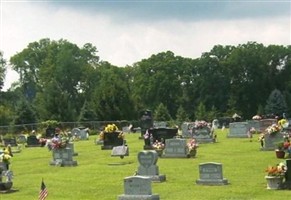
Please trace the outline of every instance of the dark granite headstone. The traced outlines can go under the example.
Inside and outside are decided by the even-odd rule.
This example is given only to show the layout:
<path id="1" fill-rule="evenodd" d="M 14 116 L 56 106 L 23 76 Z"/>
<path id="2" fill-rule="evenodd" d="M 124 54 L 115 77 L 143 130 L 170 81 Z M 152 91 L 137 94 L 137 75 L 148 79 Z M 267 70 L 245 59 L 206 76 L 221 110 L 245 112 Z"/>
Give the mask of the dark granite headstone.
<path id="1" fill-rule="evenodd" d="M 141 134 L 140 138 L 144 138 L 143 137 L 146 132 L 146 130 L 153 127 L 153 121 L 152 114 L 150 110 L 144 110 L 146 111 L 142 111 L 141 114 L 140 122 Z"/>
<path id="2" fill-rule="evenodd" d="M 167 139 L 171 139 L 176 137 L 178 133 L 178 128 L 152 128 L 147 130 L 150 135 L 152 135 L 152 141 L 154 142 L 156 141 L 165 143 L 166 138 Z M 150 143 L 151 138 L 146 138 L 148 139 L 144 139 L 145 144 L 144 149 L 152 149 L 152 147 Z"/>
<path id="3" fill-rule="evenodd" d="M 17 146 L 17 142 L 15 138 L 3 138 L 3 144 L 5 147 L 9 145 L 12 147 L 13 147 Z"/>
<path id="4" fill-rule="evenodd" d="M 48 138 L 53 138 L 55 134 L 55 128 L 49 127 L 46 129 L 46 132 L 45 137 Z"/>
<path id="5" fill-rule="evenodd" d="M 31 135 L 27 137 L 27 147 L 39 147 L 40 145 L 39 141 L 35 135 Z"/>
<path id="6" fill-rule="evenodd" d="M 124 144 L 124 139 L 121 137 L 118 136 L 123 132 L 104 132 L 104 135 L 103 146 L 101 146 L 102 151 L 103 150 L 107 149 L 111 149 L 116 146 L 120 146 Z"/>

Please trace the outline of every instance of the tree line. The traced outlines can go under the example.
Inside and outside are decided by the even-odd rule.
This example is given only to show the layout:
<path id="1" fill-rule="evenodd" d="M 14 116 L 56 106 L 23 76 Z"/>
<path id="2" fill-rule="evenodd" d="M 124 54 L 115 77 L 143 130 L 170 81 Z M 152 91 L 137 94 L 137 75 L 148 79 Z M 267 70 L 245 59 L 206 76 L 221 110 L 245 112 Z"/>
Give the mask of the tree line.
<path id="1" fill-rule="evenodd" d="M 50 120 L 55 120 L 64 122 L 89 121 L 138 120 L 142 110 L 148 109 L 153 111 L 154 119 L 160 121 L 174 120 L 180 122 L 187 120 L 193 121 L 197 119 L 210 121 L 215 118 L 226 116 L 232 116 L 235 112 L 245 119 L 249 119 L 256 114 L 274 114 L 291 113 L 291 46 L 273 45 L 264 46 L 263 44 L 252 42 L 235 46 L 225 45 L 216 45 L 208 52 L 203 53 L 200 58 L 186 58 L 175 55 L 172 51 L 167 51 L 156 54 L 135 63 L 131 66 L 115 66 L 99 58 L 97 48 L 88 42 L 81 47 L 63 39 L 56 41 L 45 38 L 38 41 L 30 43 L 26 48 L 9 58 L 9 64 L 20 76 L 19 81 L 13 84 L 9 90 L 0 92 L 0 125 L 22 124 L 35 123 Z M 3 52 L 1 52 L 0 81 L 0 87 L 2 88 L 8 61 L 3 59 Z"/>

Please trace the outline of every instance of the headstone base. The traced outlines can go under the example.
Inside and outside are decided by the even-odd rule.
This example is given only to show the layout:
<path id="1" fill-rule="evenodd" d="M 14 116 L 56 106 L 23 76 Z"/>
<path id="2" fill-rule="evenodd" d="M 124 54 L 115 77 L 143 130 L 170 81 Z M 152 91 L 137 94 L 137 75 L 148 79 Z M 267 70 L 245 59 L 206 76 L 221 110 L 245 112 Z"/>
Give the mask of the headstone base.
<path id="1" fill-rule="evenodd" d="M 102 140 L 96 140 L 96 145 L 103 145 L 104 143 L 104 141 Z"/>
<path id="2" fill-rule="evenodd" d="M 25 147 L 41 147 L 41 145 L 39 144 L 37 145 L 25 145 Z"/>
<path id="3" fill-rule="evenodd" d="M 165 158 L 188 158 L 188 155 L 186 154 L 167 154 L 165 153 L 160 157 Z"/>
<path id="4" fill-rule="evenodd" d="M 203 185 L 226 185 L 228 184 L 228 180 L 224 178 L 225 179 L 217 180 L 204 180 L 200 179 L 196 180 L 196 184 Z"/>
<path id="5" fill-rule="evenodd" d="M 204 139 L 200 139 L 196 138 L 196 141 L 199 143 L 214 143 L 217 141 L 213 138 L 209 138 L 205 139 L 207 138 Z"/>
<path id="6" fill-rule="evenodd" d="M 259 150 L 264 151 L 275 151 L 275 148 L 273 147 L 265 148 L 267 147 L 263 147 Z"/>
<path id="7" fill-rule="evenodd" d="M 245 135 L 229 135 L 231 134 L 227 135 L 227 138 L 248 138 L 248 135 L 243 134 Z"/>
<path id="8" fill-rule="evenodd" d="M 51 161 L 50 164 L 50 165 L 57 166 L 65 167 L 66 166 L 77 166 L 77 161 L 61 161 L 53 160 L 55 161 Z"/>
<path id="9" fill-rule="evenodd" d="M 155 176 L 148 176 L 151 180 L 153 182 L 165 182 L 166 180 L 166 175 L 157 175 Z"/>
<path id="10" fill-rule="evenodd" d="M 151 195 L 127 195 L 123 194 L 125 195 L 120 195 L 118 196 L 118 200 L 160 200 L 160 199 L 159 195 L 155 194 Z"/>
<path id="11" fill-rule="evenodd" d="M 101 150 L 112 150 L 114 146 L 112 145 L 103 145 L 105 146 L 101 146 Z"/>

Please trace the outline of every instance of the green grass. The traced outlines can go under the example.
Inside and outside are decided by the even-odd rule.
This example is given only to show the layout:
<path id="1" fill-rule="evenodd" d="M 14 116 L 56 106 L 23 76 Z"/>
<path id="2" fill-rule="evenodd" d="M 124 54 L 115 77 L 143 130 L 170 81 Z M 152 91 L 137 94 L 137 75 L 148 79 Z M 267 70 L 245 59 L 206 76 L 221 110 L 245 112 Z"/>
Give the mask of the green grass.
<path id="1" fill-rule="evenodd" d="M 166 182 L 160 183 L 152 183 L 152 190 L 154 194 L 159 194 L 161 200 L 182 200 L 186 199 L 219 200 L 265 200 L 284 199 L 290 195 L 290 191 L 286 190 L 275 191 L 266 189 L 265 168 L 269 165 L 274 165 L 282 160 L 277 159 L 273 151 L 260 151 L 260 145 L 257 139 L 258 135 L 255 135 L 251 143 L 248 138 L 226 138 L 227 130 L 223 131 L 217 130 L 217 143 L 211 144 L 200 144 L 197 153 L 197 157 L 188 159 L 160 158 L 157 163 L 159 167 L 160 174 L 166 175 Z M 91 136 L 89 141 L 79 141 L 75 142 L 75 150 L 79 155 L 73 157 L 79 164 L 75 167 L 58 167 L 48 165 L 52 158 L 52 153 L 45 148 L 23 148 L 21 153 L 14 154 L 10 168 L 14 171 L 13 187 L 17 192 L 6 194 L 0 194 L 0 200 L 28 200 L 37 199 L 42 178 L 43 178 L 49 192 L 47 199 L 60 200 L 88 200 L 92 199 L 109 200 L 117 199 L 117 196 L 124 193 L 123 179 L 134 174 L 138 167 L 137 154 L 140 150 L 143 150 L 143 140 L 138 139 L 139 134 L 127 134 L 126 137 L 130 152 L 129 156 L 122 159 L 110 156 L 111 150 L 101 150 L 101 145 L 95 145 L 94 141 L 98 136 Z M 217 162 L 223 164 L 223 177 L 229 180 L 230 185 L 218 186 L 210 186 L 198 185 L 194 182 L 199 178 L 198 165 L 205 162 Z M 110 163 L 122 163 L 120 162 L 131 163 L 131 164 L 111 166 Z"/>

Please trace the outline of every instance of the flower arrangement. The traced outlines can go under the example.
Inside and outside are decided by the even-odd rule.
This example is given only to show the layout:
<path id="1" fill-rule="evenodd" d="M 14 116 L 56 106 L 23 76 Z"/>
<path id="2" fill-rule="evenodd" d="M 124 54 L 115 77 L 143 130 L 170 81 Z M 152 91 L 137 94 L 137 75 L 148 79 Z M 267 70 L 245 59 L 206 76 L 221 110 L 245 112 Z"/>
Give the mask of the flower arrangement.
<path id="1" fill-rule="evenodd" d="M 147 132 L 143 135 L 144 139 L 151 139 L 153 137 L 151 133 L 150 134 L 148 130 L 145 131 Z"/>
<path id="2" fill-rule="evenodd" d="M 272 124 L 272 125 L 266 128 L 266 133 L 272 135 L 274 135 L 280 132 L 281 128 L 278 124 Z"/>
<path id="3" fill-rule="evenodd" d="M 42 147 L 45 146 L 48 140 L 45 138 L 39 138 L 39 142 Z"/>
<path id="4" fill-rule="evenodd" d="M 152 148 L 156 150 L 162 150 L 166 147 L 165 146 L 163 142 L 159 142 L 157 139 L 152 145 Z"/>
<path id="5" fill-rule="evenodd" d="M 11 154 L 7 148 L 6 149 L 5 148 L 3 152 L 0 156 L 0 161 L 7 164 L 10 164 L 10 161 L 12 157 Z"/>
<path id="6" fill-rule="evenodd" d="M 191 139 L 187 142 L 187 147 L 189 152 L 190 152 L 197 149 L 199 145 L 196 140 L 196 139 L 193 138 Z"/>
<path id="7" fill-rule="evenodd" d="M 196 120 L 194 123 L 194 128 L 198 129 L 202 129 L 203 128 L 208 127 L 208 123 L 206 121 L 202 120 L 200 121 Z"/>
<path id="8" fill-rule="evenodd" d="M 267 176 L 278 177 L 283 177 L 285 174 L 287 170 L 287 167 L 285 163 L 283 162 L 280 163 L 275 166 L 268 166 L 266 170 L 264 171 L 267 172 Z"/>
<path id="9" fill-rule="evenodd" d="M 66 147 L 70 140 L 69 138 L 63 135 L 59 135 L 58 137 L 55 137 L 51 139 L 51 140 L 47 142 L 48 149 L 51 150 L 59 149 L 64 148 Z"/>
<path id="10" fill-rule="evenodd" d="M 256 115 L 251 118 L 254 120 L 261 120 L 263 118 L 259 115 Z"/>
<path id="11" fill-rule="evenodd" d="M 118 131 L 118 127 L 114 124 L 109 124 L 105 127 L 104 131 L 108 133 L 110 133 Z"/>
<path id="12" fill-rule="evenodd" d="M 278 125 L 282 128 L 287 128 L 289 126 L 289 122 L 285 119 L 282 119 L 278 121 Z"/>
<path id="13" fill-rule="evenodd" d="M 124 139 L 124 135 L 125 136 L 123 132 L 121 131 L 119 131 L 118 127 L 114 124 L 108 124 L 104 129 L 104 131 L 101 131 L 99 135 L 99 139 L 100 141 L 104 140 L 104 134 L 107 133 L 112 133 L 119 132 L 118 138 L 120 138 Z"/>

